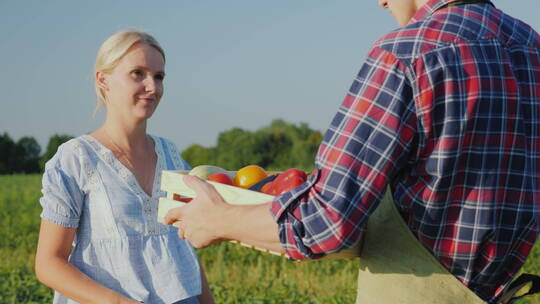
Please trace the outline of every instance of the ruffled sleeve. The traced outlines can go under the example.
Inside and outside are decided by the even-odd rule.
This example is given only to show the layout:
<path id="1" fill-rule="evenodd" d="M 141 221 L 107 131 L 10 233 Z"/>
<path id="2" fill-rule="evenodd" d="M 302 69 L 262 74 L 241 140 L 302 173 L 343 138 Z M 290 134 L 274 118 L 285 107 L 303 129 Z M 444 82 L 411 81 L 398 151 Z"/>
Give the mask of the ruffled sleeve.
<path id="1" fill-rule="evenodd" d="M 39 199 L 42 209 L 41 218 L 62 226 L 72 228 L 77 228 L 81 214 L 84 199 L 84 195 L 78 182 L 79 178 L 80 167 L 75 154 L 65 145 L 59 147 L 58 151 L 52 159 L 47 162 L 42 179 L 42 192 L 43 196 Z"/>

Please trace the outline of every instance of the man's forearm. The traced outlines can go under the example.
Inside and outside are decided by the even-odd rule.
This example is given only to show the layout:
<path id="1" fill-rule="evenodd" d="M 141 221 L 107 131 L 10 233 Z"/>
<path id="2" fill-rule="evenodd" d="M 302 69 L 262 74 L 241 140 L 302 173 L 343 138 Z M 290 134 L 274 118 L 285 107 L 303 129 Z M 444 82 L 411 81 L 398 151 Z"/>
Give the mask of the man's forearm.
<path id="1" fill-rule="evenodd" d="M 223 216 L 223 221 L 220 223 L 223 228 L 224 238 L 229 239 L 236 240 L 246 244 L 262 248 L 281 253 L 285 252 L 280 242 L 278 232 L 278 226 L 272 217 L 269 211 L 270 203 L 256 205 L 231 205 Z"/>

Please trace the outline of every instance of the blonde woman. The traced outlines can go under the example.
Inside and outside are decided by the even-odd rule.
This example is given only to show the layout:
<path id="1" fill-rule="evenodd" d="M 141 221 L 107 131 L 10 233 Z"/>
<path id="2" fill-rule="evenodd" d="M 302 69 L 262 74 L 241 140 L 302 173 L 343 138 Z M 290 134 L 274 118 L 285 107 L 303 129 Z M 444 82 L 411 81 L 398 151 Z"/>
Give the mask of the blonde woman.
<path id="1" fill-rule="evenodd" d="M 177 238 L 177 229 L 157 223 L 157 199 L 165 194 L 159 190 L 161 171 L 169 169 L 188 169 L 175 145 L 168 140 L 147 134 L 147 122 L 156 110 L 163 93 L 165 54 L 157 41 L 147 33 L 135 31 L 123 31 L 112 36 L 105 41 L 98 52 L 95 69 L 95 83 L 99 106 L 106 107 L 105 123 L 96 131 L 76 138 L 60 146 L 56 154 L 47 164 L 43 177 L 41 225 L 36 258 L 36 276 L 42 282 L 55 290 L 54 303 L 180 303 L 185 304 L 214 302 L 195 252 L 189 243 Z"/>

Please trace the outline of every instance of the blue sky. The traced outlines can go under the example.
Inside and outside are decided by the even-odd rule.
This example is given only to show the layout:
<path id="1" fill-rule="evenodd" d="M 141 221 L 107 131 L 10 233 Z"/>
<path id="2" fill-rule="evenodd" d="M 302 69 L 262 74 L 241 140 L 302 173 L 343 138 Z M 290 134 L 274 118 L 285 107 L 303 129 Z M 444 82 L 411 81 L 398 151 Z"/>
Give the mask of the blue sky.
<path id="1" fill-rule="evenodd" d="M 365 57 L 370 45 L 380 36 L 398 27 L 388 12 L 377 7 L 377 0 L 275 0 L 271 1 L 251 0 L 208 1 L 204 0 L 117 1 L 1 0 L 0 5 L 0 67 L 0 89 L 2 93 L 0 116 L 0 133 L 7 132 L 16 140 L 23 136 L 34 136 L 44 149 L 50 135 L 57 133 L 79 135 L 97 129 L 103 121 L 103 112 L 92 118 L 96 98 L 93 86 L 92 71 L 97 50 L 104 39 L 121 29 L 132 28 L 148 31 L 160 41 L 167 55 L 165 93 L 159 108 L 149 123 L 149 133 L 172 139 L 181 150 L 194 143 L 214 146 L 219 133 L 234 127 L 255 130 L 279 118 L 291 123 L 305 122 L 312 128 L 324 131 L 328 125 Z M 494 0 L 497 7 L 540 30 L 540 2 L 536 0 Z"/>

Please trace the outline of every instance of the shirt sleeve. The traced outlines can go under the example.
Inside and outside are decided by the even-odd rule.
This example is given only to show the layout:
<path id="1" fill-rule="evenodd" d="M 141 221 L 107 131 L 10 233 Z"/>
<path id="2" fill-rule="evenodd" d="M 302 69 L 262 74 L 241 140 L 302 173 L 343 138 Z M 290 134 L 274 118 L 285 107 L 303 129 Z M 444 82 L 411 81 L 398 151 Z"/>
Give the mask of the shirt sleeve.
<path id="1" fill-rule="evenodd" d="M 352 246 L 360 240 L 367 218 L 375 210 L 383 196 L 389 182 L 406 163 L 411 144 L 414 139 L 417 121 L 410 83 L 407 77 L 407 67 L 390 53 L 375 46 L 371 51 L 329 127 L 317 153 L 316 168 L 306 183 L 292 191 L 281 195 L 271 205 L 271 212 L 279 226 L 279 234 L 283 247 L 292 259 L 317 258 Z"/>
<path id="2" fill-rule="evenodd" d="M 42 192 L 43 196 L 39 199 L 42 209 L 41 218 L 62 226 L 70 228 L 77 228 L 83 207 L 84 195 L 78 184 L 78 166 L 77 162 L 71 153 L 66 153 L 65 148 L 61 146 L 55 156 L 46 164 L 45 171 L 42 178 Z"/>

